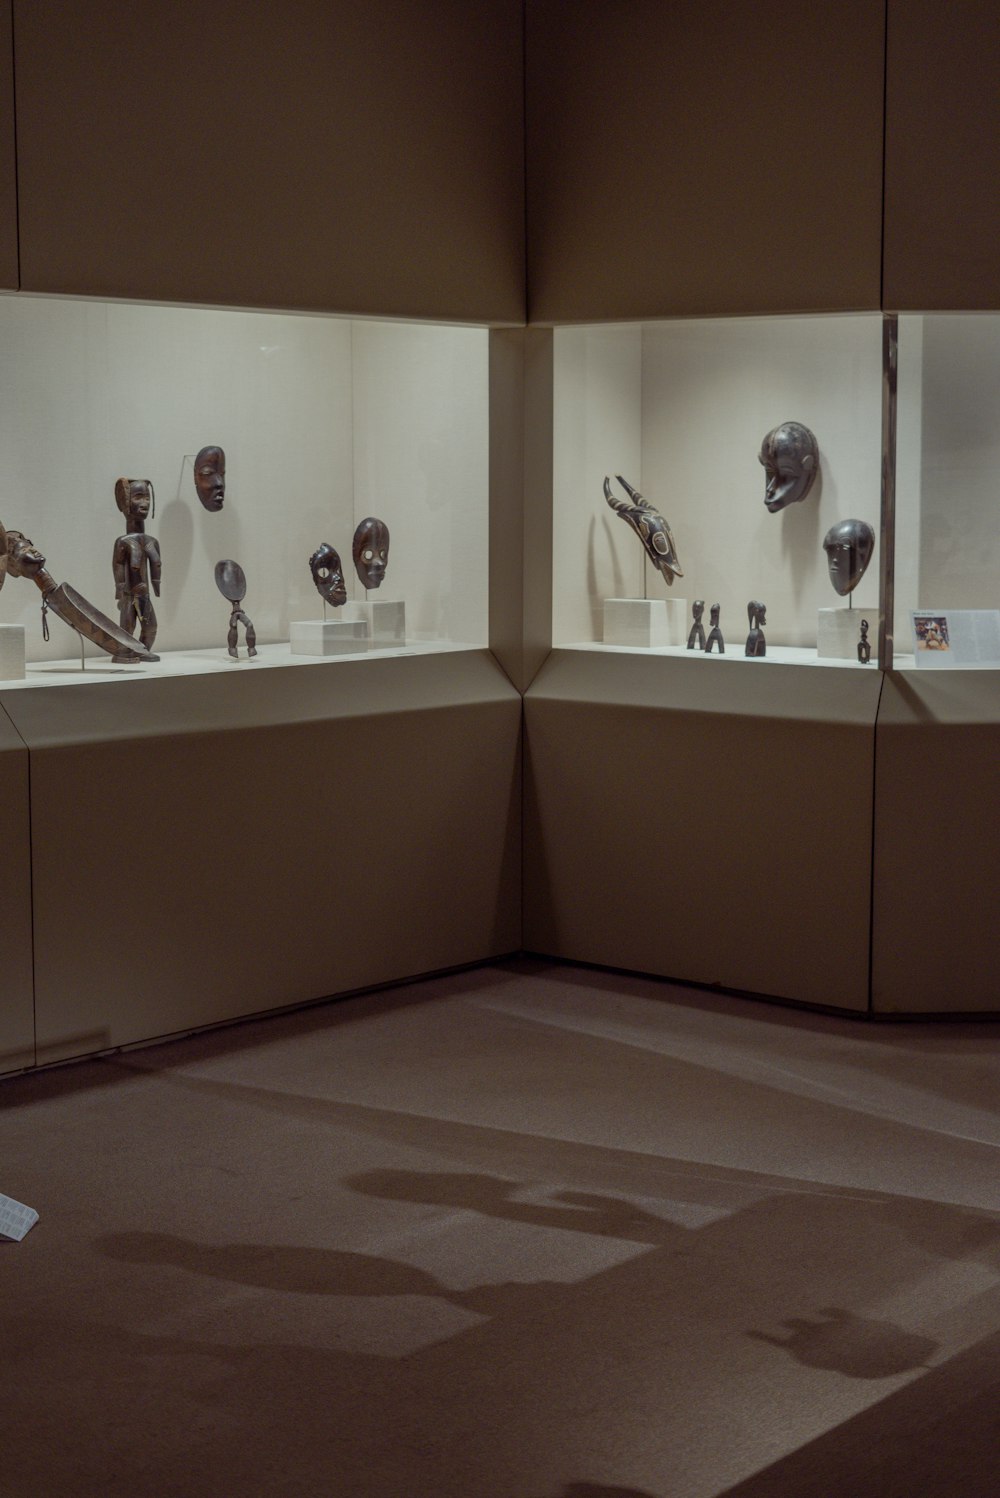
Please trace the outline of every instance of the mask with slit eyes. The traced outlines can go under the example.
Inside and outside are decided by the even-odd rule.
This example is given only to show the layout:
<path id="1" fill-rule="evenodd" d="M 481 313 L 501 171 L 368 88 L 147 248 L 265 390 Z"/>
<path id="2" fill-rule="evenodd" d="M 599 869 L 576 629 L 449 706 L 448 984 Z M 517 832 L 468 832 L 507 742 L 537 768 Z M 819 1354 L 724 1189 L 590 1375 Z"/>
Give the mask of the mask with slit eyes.
<path id="1" fill-rule="evenodd" d="M 389 529 L 383 521 L 374 517 L 367 517 L 358 525 L 353 538 L 352 553 L 357 575 L 366 589 L 379 588 L 386 573 L 389 545 Z"/>
<path id="2" fill-rule="evenodd" d="M 310 571 L 317 590 L 324 601 L 334 607 L 341 607 L 347 601 L 347 593 L 341 560 L 336 548 L 324 541 L 309 558 Z"/>
<path id="3" fill-rule="evenodd" d="M 839 596 L 848 596 L 859 583 L 867 568 L 874 550 L 875 536 L 873 528 L 866 522 L 855 519 L 848 519 L 835 524 L 827 533 L 822 544 L 827 556 L 830 581 Z"/>

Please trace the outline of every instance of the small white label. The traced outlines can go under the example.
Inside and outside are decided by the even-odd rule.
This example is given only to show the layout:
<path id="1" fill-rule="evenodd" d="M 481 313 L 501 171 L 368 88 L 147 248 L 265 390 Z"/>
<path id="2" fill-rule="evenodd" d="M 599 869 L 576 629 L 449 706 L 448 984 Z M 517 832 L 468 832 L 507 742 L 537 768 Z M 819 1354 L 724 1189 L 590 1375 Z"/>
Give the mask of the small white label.
<path id="1" fill-rule="evenodd" d="M 39 1213 L 32 1208 L 0 1193 L 0 1237 L 17 1242 L 21 1241 L 38 1220 Z"/>

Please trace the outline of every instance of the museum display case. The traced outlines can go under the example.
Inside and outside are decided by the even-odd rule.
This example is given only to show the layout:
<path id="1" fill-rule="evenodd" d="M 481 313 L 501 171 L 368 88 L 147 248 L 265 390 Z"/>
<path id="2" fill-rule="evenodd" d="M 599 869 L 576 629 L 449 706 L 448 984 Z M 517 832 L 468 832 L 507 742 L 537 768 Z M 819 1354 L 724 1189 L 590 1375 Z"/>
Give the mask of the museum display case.
<path id="1" fill-rule="evenodd" d="M 485 644 L 488 511 L 488 333 L 485 329 L 66 299 L 0 296 L 0 485 L 4 525 L 30 539 L 45 555 L 49 574 L 117 622 L 120 613 L 112 553 L 127 524 L 115 492 L 119 478 L 151 486 L 143 524 L 163 554 L 154 647 L 159 660 L 120 664 L 88 641 L 81 674 L 80 635 L 55 618 L 43 640 L 36 593 L 26 581 L 8 577 L 0 602 L 0 623 L 25 627 L 28 684 L 114 680 L 249 667 L 241 636 L 238 663 L 226 652 L 230 602 L 220 596 L 213 575 L 217 563 L 233 559 L 246 573 L 245 612 L 255 625 L 258 654 L 251 669 L 311 659 L 324 642 L 288 643 L 326 620 L 355 622 L 326 648 L 354 653 L 384 646 L 411 651 Z M 351 558 L 358 523 L 374 516 L 388 528 L 392 550 L 383 576 L 365 585 Z M 343 558 L 346 603 L 323 603 L 309 560 L 324 542 Z M 195 460 L 203 450 L 224 453 L 224 500 L 206 505 L 196 487 Z"/>
<path id="2" fill-rule="evenodd" d="M 0 725 L 11 845 L 0 888 L 9 952 L 0 1026 L 0 1071 L 80 1055 L 502 954 L 520 946 L 520 695 L 488 650 L 489 332 L 483 327 L 346 320 L 332 317 L 12 296 L 0 298 L 0 488 L 6 569 L 0 601 Z"/>
<path id="3" fill-rule="evenodd" d="M 644 650 L 705 660 L 750 656 L 783 664 L 857 666 L 877 660 L 882 443 L 882 317 L 866 315 L 697 319 L 626 325 L 557 328 L 554 333 L 553 642 L 556 646 Z"/>
<path id="4" fill-rule="evenodd" d="M 1000 667 L 1000 547 L 996 524 L 997 490 L 1000 468 L 1000 313 L 904 315 L 898 317 L 897 422 L 895 509 L 894 666 L 898 669 L 979 669 Z"/>

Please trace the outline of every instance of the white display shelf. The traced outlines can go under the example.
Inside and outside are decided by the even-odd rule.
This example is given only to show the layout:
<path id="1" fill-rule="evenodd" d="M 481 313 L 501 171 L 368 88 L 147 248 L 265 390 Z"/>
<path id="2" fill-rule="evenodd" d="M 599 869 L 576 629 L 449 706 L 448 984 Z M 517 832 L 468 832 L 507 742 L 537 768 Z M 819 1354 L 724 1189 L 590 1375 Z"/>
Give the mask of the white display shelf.
<path id="1" fill-rule="evenodd" d="M 101 653 L 86 654 L 85 668 L 81 668 L 79 654 L 74 659 L 28 663 L 24 679 L 0 680 L 0 691 L 27 690 L 56 686 L 85 686 L 97 683 L 129 683 L 183 676 L 204 675 L 228 671 L 250 673 L 296 666 L 336 668 L 341 662 L 447 653 L 482 648 L 474 644 L 436 640 L 409 640 L 405 646 L 384 647 L 372 652 L 366 644 L 365 649 L 332 657 L 293 655 L 287 642 L 258 645 L 258 655 L 252 659 L 247 658 L 241 635 L 240 660 L 232 660 L 225 646 L 196 650 L 165 652 L 156 663 L 115 666 L 104 663 L 111 658 Z"/>
<path id="2" fill-rule="evenodd" d="M 746 632 L 731 643 L 727 638 L 725 655 L 720 655 L 714 648 L 711 654 L 684 646 L 640 647 L 610 645 L 599 642 L 579 641 L 562 644 L 558 648 L 581 651 L 652 656 L 664 656 L 705 661 L 737 661 L 748 666 L 778 664 L 827 668 L 870 670 L 878 665 L 874 655 L 868 665 L 818 656 L 815 648 L 804 646 L 772 645 L 768 640 L 766 656 L 749 658 L 744 655 Z"/>

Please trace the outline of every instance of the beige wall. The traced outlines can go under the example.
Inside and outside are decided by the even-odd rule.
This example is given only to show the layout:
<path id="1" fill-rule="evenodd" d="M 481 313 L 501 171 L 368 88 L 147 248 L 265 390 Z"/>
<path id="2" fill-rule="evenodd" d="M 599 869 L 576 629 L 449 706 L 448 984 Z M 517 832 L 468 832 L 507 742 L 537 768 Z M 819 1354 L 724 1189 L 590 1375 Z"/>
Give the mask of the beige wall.
<path id="1" fill-rule="evenodd" d="M 12 28 L 10 3 L 0 4 L 0 288 L 16 289 L 18 285 L 18 264 L 16 174 L 14 118 Z"/>
<path id="2" fill-rule="evenodd" d="M 49 1061 L 508 953 L 520 947 L 520 699 L 487 651 L 133 683 L 0 693 L 0 701 L 31 750 L 32 862 L 38 1060 Z"/>
<path id="3" fill-rule="evenodd" d="M 555 650 L 525 697 L 524 942 L 529 951 L 858 1011 L 868 1007 L 874 724 L 882 681 L 878 671 L 815 671 L 729 656 L 713 661 Z"/>
<path id="4" fill-rule="evenodd" d="M 524 691 L 548 653 L 552 638 L 553 467 L 552 422 L 554 379 L 552 333 L 543 329 L 494 330 L 490 336 L 490 437 L 489 640 L 491 648 L 519 691 Z"/>
<path id="5" fill-rule="evenodd" d="M 527 7 L 527 122 L 529 317 L 537 321 L 581 321 L 748 312 L 868 309 L 879 307 L 882 154 L 884 6 L 881 0 L 854 0 L 804 7 L 795 0 L 671 0 L 635 0 L 627 5 L 598 0 L 529 0 Z"/>
<path id="6" fill-rule="evenodd" d="M 2 980 L 0 984 L 0 1073 L 33 1065 L 35 1057 L 34 1042 L 29 774 L 27 749 L 6 713 L 0 707 L 0 774 L 3 786 L 3 855 L 0 859 L 0 932 L 2 936 Z"/>
<path id="7" fill-rule="evenodd" d="M 872 1002 L 875 1012 L 920 1013 L 994 1011 L 1000 1009 L 996 909 L 1000 875 L 1000 846 L 996 826 L 997 767 L 1000 762 L 1000 674 L 994 671 L 898 672 L 886 678 L 877 730 L 873 904 Z"/>
<path id="8" fill-rule="evenodd" d="M 236 0 L 15 0 L 22 286 L 29 290 L 485 321 L 523 320 L 523 185 L 521 8 L 517 0 L 437 0 L 431 8 L 408 0 L 286 0 L 270 6 Z"/>
<path id="9" fill-rule="evenodd" d="M 1000 135 L 1000 28 L 995 0 L 888 0 L 884 304 L 888 310 L 976 310 L 1000 307 L 1000 197 L 996 188 Z"/>

